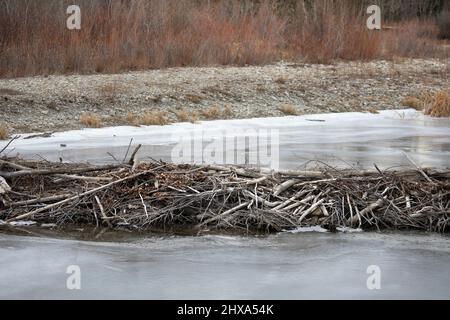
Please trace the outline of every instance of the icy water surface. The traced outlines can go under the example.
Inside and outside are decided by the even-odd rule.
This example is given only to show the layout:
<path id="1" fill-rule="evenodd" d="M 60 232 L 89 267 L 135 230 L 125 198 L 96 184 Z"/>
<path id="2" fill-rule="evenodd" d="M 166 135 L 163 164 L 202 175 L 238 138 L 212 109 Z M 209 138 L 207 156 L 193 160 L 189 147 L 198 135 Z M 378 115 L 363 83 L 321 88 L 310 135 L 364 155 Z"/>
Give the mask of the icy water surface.
<path id="1" fill-rule="evenodd" d="M 313 233 L 284 234 L 265 237 L 210 236 L 194 237 L 163 237 L 155 236 L 141 237 L 119 242 L 92 242 L 6 235 L 0 234 L 0 298 L 13 299 L 23 298 L 36 299 L 54 298 L 61 299 L 297 299 L 450 299 L 450 238 L 438 235 L 407 233 L 353 233 L 349 234 Z M 81 291 L 71 291 L 66 288 L 66 270 L 69 265 L 78 265 L 81 269 Z M 367 267 L 377 265 L 381 271 L 381 290 L 371 290 L 367 289 Z"/>

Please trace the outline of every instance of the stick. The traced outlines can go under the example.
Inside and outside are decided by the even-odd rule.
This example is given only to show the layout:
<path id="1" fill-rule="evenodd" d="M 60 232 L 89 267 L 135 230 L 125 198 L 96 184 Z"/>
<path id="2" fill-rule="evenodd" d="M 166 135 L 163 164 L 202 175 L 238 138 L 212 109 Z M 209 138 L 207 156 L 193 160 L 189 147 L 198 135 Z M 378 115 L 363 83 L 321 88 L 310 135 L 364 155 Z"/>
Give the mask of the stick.
<path id="1" fill-rule="evenodd" d="M 84 173 L 88 172 L 103 171 L 115 169 L 122 167 L 118 165 L 106 165 L 108 166 L 103 166 L 83 168 L 71 168 L 73 169 L 65 168 L 52 169 L 34 170 L 33 169 L 27 170 L 23 170 L 15 172 L 0 172 L 0 176 L 11 179 L 21 177 L 32 175 L 44 175 L 65 174 Z"/>
<path id="2" fill-rule="evenodd" d="M 322 199 L 320 200 L 311 206 L 308 210 L 303 213 L 299 220 L 299 223 L 301 223 L 306 217 L 320 206 L 324 201 L 324 199 Z"/>
<path id="3" fill-rule="evenodd" d="M 136 148 L 132 154 L 130 158 L 129 165 L 130 165 L 134 166 L 136 161 L 135 160 L 137 154 L 141 148 L 142 146 L 142 144 L 139 144 Z"/>
<path id="4" fill-rule="evenodd" d="M 360 218 L 365 216 L 367 214 L 380 207 L 384 204 L 385 200 L 383 197 L 381 200 L 380 198 L 377 202 L 373 203 L 366 208 L 360 212 L 358 216 L 354 216 L 353 218 L 349 219 L 348 219 L 347 223 L 350 225 L 352 225 L 357 222 Z"/>
<path id="5" fill-rule="evenodd" d="M 16 140 L 21 136 L 16 136 L 11 139 L 10 140 L 6 145 L 6 146 L 1 149 L 0 151 L 0 155 Z"/>
<path id="6" fill-rule="evenodd" d="M 101 214 L 102 216 L 102 220 L 103 220 L 107 223 L 109 227 L 113 227 L 112 226 L 109 221 L 104 210 L 104 208 L 98 197 L 99 196 L 96 196 L 94 197 L 100 209 Z M 95 211 L 94 212 L 95 214 Z"/>
<path id="7" fill-rule="evenodd" d="M 21 220 L 42 212 L 46 211 L 53 208 L 67 203 L 92 194 L 111 187 L 122 182 L 129 180 L 134 179 L 138 177 L 152 172 L 152 169 L 147 171 L 143 172 L 121 179 L 100 187 L 90 190 L 79 195 L 74 196 L 53 204 L 47 206 L 33 211 L 13 218 L 7 220 L 6 222 Z"/>
<path id="8" fill-rule="evenodd" d="M 141 194 L 139 193 L 140 198 L 143 206 L 146 217 L 149 218 L 149 216 L 148 212 L 147 207 Z"/>
<path id="9" fill-rule="evenodd" d="M 62 195 L 52 196 L 48 197 L 35 199 L 24 201 L 17 202 L 9 204 L 9 207 L 17 207 L 31 205 L 35 204 L 46 203 L 50 202 L 57 201 L 64 199 L 71 196 L 70 194 L 64 194 Z"/>
<path id="10" fill-rule="evenodd" d="M 221 214 L 209 219 L 205 221 L 199 225 L 200 227 L 208 224 L 217 220 L 218 220 L 222 219 L 231 214 L 250 205 L 253 202 L 249 201 L 251 202 L 246 202 L 239 205 Z"/>
<path id="11" fill-rule="evenodd" d="M 279 185 L 274 188 L 274 196 L 278 196 L 283 192 L 287 190 L 298 183 L 299 183 L 299 180 L 297 179 L 293 179 L 291 180 L 285 181 L 285 182 Z"/>
<path id="12" fill-rule="evenodd" d="M 402 151 L 403 153 L 406 157 L 416 168 L 428 182 L 435 184 L 433 180 L 423 171 L 423 169 L 418 166 L 414 161 L 406 152 Z"/>
<path id="13" fill-rule="evenodd" d="M 84 176 L 72 175 L 60 174 L 56 174 L 55 177 L 71 180 L 92 181 L 101 181 L 108 182 L 112 181 L 113 178 L 109 177 L 92 177 Z M 2 160 L 0 160 L 0 164 L 8 165 L 10 167 L 14 169 L 24 171 L 29 171 L 34 169 L 31 169 L 31 168 L 17 164 L 8 161 Z"/>

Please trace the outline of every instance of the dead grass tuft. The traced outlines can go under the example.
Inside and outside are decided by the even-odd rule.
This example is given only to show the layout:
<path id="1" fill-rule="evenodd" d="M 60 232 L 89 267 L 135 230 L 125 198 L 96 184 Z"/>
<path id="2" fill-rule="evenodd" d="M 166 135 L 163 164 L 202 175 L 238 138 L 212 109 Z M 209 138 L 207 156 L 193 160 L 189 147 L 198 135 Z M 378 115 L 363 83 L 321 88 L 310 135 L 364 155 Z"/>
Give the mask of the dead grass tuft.
<path id="1" fill-rule="evenodd" d="M 139 119 L 135 114 L 130 112 L 130 113 L 127 114 L 125 118 L 127 123 L 133 126 L 139 126 Z"/>
<path id="2" fill-rule="evenodd" d="M 185 109 L 181 109 L 181 110 L 175 112 L 175 113 L 177 117 L 178 121 L 183 122 L 189 122 L 194 123 L 198 121 L 199 119 L 198 113 L 193 111 L 189 111 Z"/>
<path id="3" fill-rule="evenodd" d="M 196 104 L 200 104 L 202 102 L 203 98 L 201 96 L 192 94 L 188 94 L 190 95 L 186 95 L 186 99 L 191 102 Z"/>
<path id="4" fill-rule="evenodd" d="M 207 119 L 210 120 L 216 120 L 220 118 L 221 116 L 221 111 L 219 107 L 217 106 L 214 106 L 210 107 L 201 111 L 202 116 Z"/>
<path id="5" fill-rule="evenodd" d="M 6 126 L 6 125 L 0 123 L 0 140 L 5 140 L 9 138 L 9 135 L 8 130 Z"/>
<path id="6" fill-rule="evenodd" d="M 425 110 L 425 114 L 428 115 L 435 117 L 450 117 L 450 93 L 445 91 L 438 91 L 434 96 L 431 103 L 426 106 Z"/>
<path id="7" fill-rule="evenodd" d="M 281 106 L 277 109 L 286 115 L 298 115 L 298 111 L 296 107 L 292 105 L 290 105 L 286 104 Z"/>
<path id="8" fill-rule="evenodd" d="M 152 126 L 152 125 L 161 126 L 166 125 L 170 123 L 169 118 L 167 113 L 163 111 L 149 111 L 138 117 L 138 121 L 139 125 Z"/>
<path id="9" fill-rule="evenodd" d="M 128 113 L 125 118 L 125 120 L 129 125 L 136 126 L 142 126 L 140 125 L 149 126 L 160 126 L 170 124 L 170 121 L 167 112 L 161 111 L 148 111 L 144 113 L 139 115 L 132 113 Z"/>
<path id="10" fill-rule="evenodd" d="M 233 117 L 234 113 L 234 112 L 231 106 L 230 105 L 226 105 L 223 110 L 223 115 L 225 118 L 229 118 Z"/>
<path id="11" fill-rule="evenodd" d="M 406 96 L 402 101 L 402 105 L 407 107 L 412 108 L 416 110 L 421 111 L 424 109 L 424 101 L 416 97 L 410 96 Z"/>
<path id="12" fill-rule="evenodd" d="M 82 114 L 80 118 L 80 122 L 85 126 L 91 128 L 98 128 L 102 127 L 102 123 L 101 119 L 98 115 L 90 113 L 84 113 L 86 114 Z"/>

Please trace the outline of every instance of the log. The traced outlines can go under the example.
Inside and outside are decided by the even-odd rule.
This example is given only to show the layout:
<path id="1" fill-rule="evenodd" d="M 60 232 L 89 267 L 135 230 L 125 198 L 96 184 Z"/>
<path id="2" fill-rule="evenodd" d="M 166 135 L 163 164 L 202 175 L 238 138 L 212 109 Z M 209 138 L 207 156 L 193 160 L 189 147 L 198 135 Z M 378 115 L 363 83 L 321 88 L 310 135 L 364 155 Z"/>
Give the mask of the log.
<path id="1" fill-rule="evenodd" d="M 124 166 L 118 165 L 108 165 L 106 166 L 101 166 L 82 168 L 66 168 L 46 169 L 36 170 L 32 169 L 13 172 L 0 172 L 0 176 L 8 179 L 12 179 L 27 176 L 47 175 L 66 174 L 72 174 L 92 172 L 100 171 L 113 170 Z"/>
<path id="2" fill-rule="evenodd" d="M 4 178 L 0 176 L 0 195 L 9 193 L 10 191 L 11 193 L 11 188 Z"/>
<path id="3" fill-rule="evenodd" d="M 379 208 L 385 203 L 385 199 L 383 198 L 382 198 L 377 201 L 378 202 L 373 203 L 360 212 L 359 211 L 359 215 L 355 216 L 352 218 L 347 220 L 347 224 L 351 226 L 357 222 L 358 222 L 358 220 L 365 216 L 369 213 Z"/>

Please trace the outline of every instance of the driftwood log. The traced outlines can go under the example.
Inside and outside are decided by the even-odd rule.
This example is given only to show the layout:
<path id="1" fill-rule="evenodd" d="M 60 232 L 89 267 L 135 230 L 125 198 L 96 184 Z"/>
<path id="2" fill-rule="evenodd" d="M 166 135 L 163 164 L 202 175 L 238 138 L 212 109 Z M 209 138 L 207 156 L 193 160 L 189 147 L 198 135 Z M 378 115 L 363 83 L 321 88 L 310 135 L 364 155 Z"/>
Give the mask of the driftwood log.
<path id="1" fill-rule="evenodd" d="M 450 171 L 426 170 L 415 166 L 409 171 L 382 171 L 378 168 L 373 172 L 341 171 L 329 168 L 318 172 L 265 172 L 253 169 L 237 167 L 177 165 L 157 162 L 138 164 L 134 159 L 134 152 L 129 162 L 111 166 L 95 166 L 84 164 L 66 164 L 41 161 L 27 161 L 16 158 L 3 158 L 0 162 L 0 220 L 7 224 L 18 221 L 33 221 L 39 223 L 103 225 L 112 228 L 127 228 L 139 230 L 150 230 L 154 228 L 187 228 L 198 231 L 216 229 L 275 232 L 306 226 L 318 225 L 331 230 L 341 227 L 372 229 L 415 229 L 440 232 L 448 232 L 450 225 Z"/>

